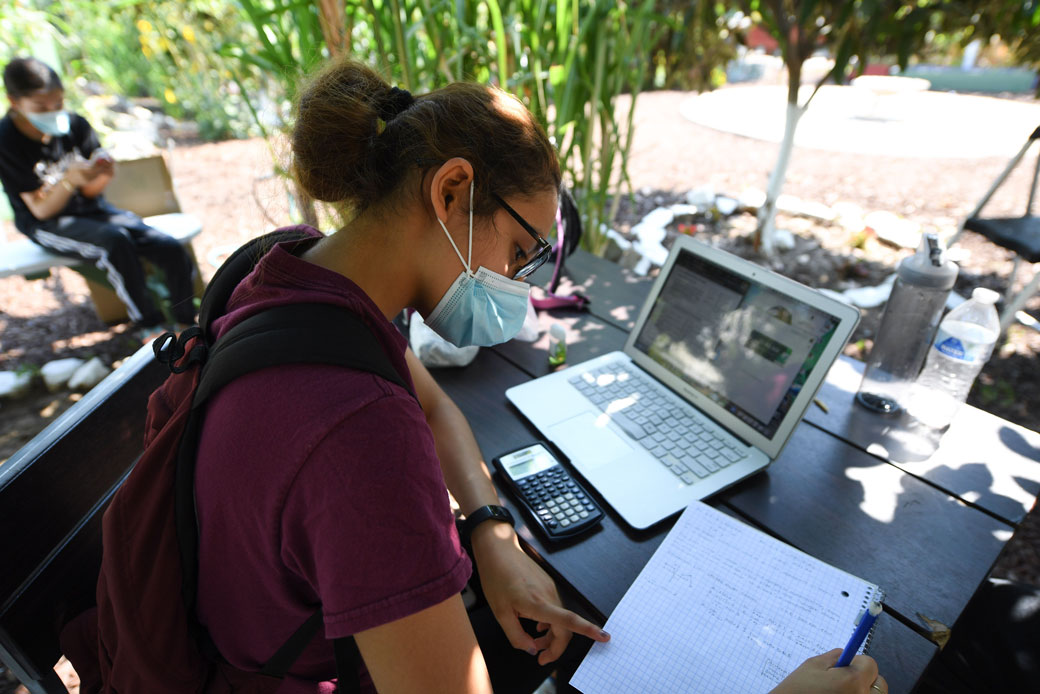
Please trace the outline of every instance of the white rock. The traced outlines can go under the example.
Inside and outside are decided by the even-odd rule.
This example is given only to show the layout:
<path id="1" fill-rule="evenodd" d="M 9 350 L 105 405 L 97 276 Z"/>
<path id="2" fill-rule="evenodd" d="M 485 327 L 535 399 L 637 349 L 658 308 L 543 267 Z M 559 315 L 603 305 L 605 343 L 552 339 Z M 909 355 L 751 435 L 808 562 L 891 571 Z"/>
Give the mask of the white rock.
<path id="1" fill-rule="evenodd" d="M 779 228 L 774 230 L 773 241 L 773 248 L 779 251 L 785 251 L 794 250 L 796 243 L 794 233 L 786 229 Z"/>
<path id="2" fill-rule="evenodd" d="M 846 201 L 839 201 L 830 207 L 839 218 L 848 216 L 851 217 L 862 217 L 865 213 L 864 209 L 860 206 L 858 204 Z"/>
<path id="3" fill-rule="evenodd" d="M 89 390 L 102 381 L 112 370 L 97 357 L 94 357 L 78 368 L 68 381 L 68 385 L 71 389 L 78 390 Z"/>
<path id="4" fill-rule="evenodd" d="M 914 222 L 900 217 L 888 211 L 875 211 L 866 215 L 864 219 L 865 223 L 874 230 L 878 238 L 896 246 L 904 248 L 914 249 L 919 245 L 921 238 L 921 226 Z"/>
<path id="5" fill-rule="evenodd" d="M 824 295 L 842 302 L 844 303 L 848 303 L 848 301 L 843 293 L 834 290 L 829 288 L 820 288 L 816 290 Z"/>
<path id="6" fill-rule="evenodd" d="M 886 302 L 891 294 L 892 286 L 896 278 L 896 274 L 892 273 L 882 284 L 876 286 L 860 287 L 846 290 L 842 294 L 845 301 L 861 308 L 874 308 L 879 306 Z"/>
<path id="7" fill-rule="evenodd" d="M 694 215 L 702 210 L 696 205 L 678 203 L 672 205 L 668 208 L 671 212 L 673 217 L 684 215 Z"/>
<path id="8" fill-rule="evenodd" d="M 21 373 L 10 371 L 4 371 L 0 373 L 0 398 L 18 398 L 25 394 L 31 388 L 32 374 L 28 372 Z"/>
<path id="9" fill-rule="evenodd" d="M 637 274 L 644 275 L 648 272 L 651 264 L 662 265 L 666 259 L 669 252 L 661 245 L 666 236 L 666 226 L 674 220 L 675 212 L 670 208 L 660 207 L 653 210 L 631 229 L 636 238 L 630 248 L 640 254 L 646 262 L 639 261 L 634 269 Z"/>
<path id="10" fill-rule="evenodd" d="M 65 386 L 73 375 L 85 362 L 83 359 L 75 358 L 66 358 L 48 362 L 41 369 L 41 375 L 49 392 L 55 392 Z"/>
<path id="11" fill-rule="evenodd" d="M 606 229 L 605 236 L 615 242 L 622 251 L 627 250 L 631 247 L 632 243 L 620 233 L 613 229 Z"/>
<path id="12" fill-rule="evenodd" d="M 776 207 L 777 211 L 788 214 L 816 219 L 829 222 L 835 220 L 837 216 L 833 209 L 821 203 L 804 201 L 794 196 L 788 195 L 780 195 L 777 200 Z"/>
<path id="13" fill-rule="evenodd" d="M 970 260 L 972 255 L 971 250 L 962 245 L 955 245 L 947 249 L 946 254 L 946 258 L 960 265 Z"/>
<path id="14" fill-rule="evenodd" d="M 739 205 L 738 200 L 728 197 L 720 196 L 716 198 L 715 205 L 719 212 L 724 216 L 728 216 L 734 213 L 737 209 Z"/>
<path id="15" fill-rule="evenodd" d="M 653 210 L 631 229 L 632 233 L 645 243 L 658 243 L 666 237 L 666 227 L 674 218 L 675 214 L 670 208 L 658 207 Z"/>
<path id="16" fill-rule="evenodd" d="M 652 265 L 649 259 L 644 256 L 632 269 L 633 273 L 639 276 L 646 276 L 649 272 Z"/>
<path id="17" fill-rule="evenodd" d="M 859 233 L 865 228 L 864 211 L 859 205 L 849 202 L 837 202 L 831 208 L 836 216 L 837 221 L 848 233 Z"/>
<path id="18" fill-rule="evenodd" d="M 686 199 L 688 204 L 707 209 L 712 207 L 715 203 L 716 194 L 714 188 L 710 183 L 687 192 Z"/>
<path id="19" fill-rule="evenodd" d="M 765 203 L 766 193 L 761 190 L 753 188 L 747 188 L 738 197 L 738 201 L 741 207 L 750 210 L 755 211 Z"/>

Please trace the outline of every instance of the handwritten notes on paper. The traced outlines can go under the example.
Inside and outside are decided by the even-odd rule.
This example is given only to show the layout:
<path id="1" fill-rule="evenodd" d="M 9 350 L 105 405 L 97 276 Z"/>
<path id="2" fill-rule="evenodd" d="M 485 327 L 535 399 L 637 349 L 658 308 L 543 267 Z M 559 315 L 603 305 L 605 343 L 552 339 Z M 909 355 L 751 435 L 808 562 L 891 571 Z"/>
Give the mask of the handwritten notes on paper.
<path id="1" fill-rule="evenodd" d="M 687 508 L 616 608 L 604 628 L 613 635 L 610 643 L 594 645 L 570 683 L 585 694 L 706 692 L 762 694 L 772 688 L 807 658 L 844 645 L 854 630 L 860 613 L 872 599 L 882 599 L 878 587 L 815 559 L 698 501 Z"/>

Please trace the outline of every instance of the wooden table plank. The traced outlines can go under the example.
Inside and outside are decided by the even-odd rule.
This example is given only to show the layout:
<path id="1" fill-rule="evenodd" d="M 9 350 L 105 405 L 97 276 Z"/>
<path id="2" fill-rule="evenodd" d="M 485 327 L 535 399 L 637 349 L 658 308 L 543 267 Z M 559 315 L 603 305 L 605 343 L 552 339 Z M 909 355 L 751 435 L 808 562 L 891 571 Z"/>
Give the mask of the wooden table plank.
<path id="1" fill-rule="evenodd" d="M 892 617 L 883 613 L 878 620 L 868 652 L 878 663 L 880 675 L 884 676 L 889 686 L 889 694 L 910 694 L 931 660 L 938 652 L 938 646 L 924 638 L 920 638 L 906 626 Z"/>
<path id="2" fill-rule="evenodd" d="M 879 585 L 887 592 L 885 603 L 915 622 L 917 611 L 951 627 L 987 574 L 1012 533 L 1010 527 L 996 518 L 963 504 L 889 464 L 852 447 L 824 431 L 803 423 L 798 427 L 784 452 L 767 470 L 722 493 L 721 497 L 742 513 L 814 557 Z"/>
<path id="3" fill-rule="evenodd" d="M 924 431 L 907 415 L 893 417 L 876 414 L 854 403 L 854 395 L 862 378 L 863 362 L 842 356 L 832 368 L 817 396 L 828 407 L 828 413 L 812 405 L 806 414 L 806 420 L 855 446 L 891 462 L 909 474 L 925 479 L 964 501 L 989 511 L 1016 526 L 1033 506 L 1040 491 L 1040 434 L 1029 430 L 968 405 L 962 407 L 933 455 L 934 441 L 928 442 L 929 432 Z"/>
<path id="4" fill-rule="evenodd" d="M 549 329 L 552 324 L 561 324 L 566 331 L 567 349 L 567 364 L 576 364 L 621 348 L 627 335 L 625 331 L 590 314 L 570 311 L 541 311 L 538 316 L 540 334 L 538 340 L 532 343 L 525 343 L 514 340 L 498 346 L 493 349 L 533 377 L 545 375 L 556 369 L 548 365 Z"/>
<path id="5" fill-rule="evenodd" d="M 580 250 L 566 259 L 566 267 L 557 292 L 566 295 L 576 291 L 590 298 L 589 313 L 626 331 L 630 331 L 655 278 L 640 277 L 616 264 Z M 533 295 L 540 297 L 552 276 L 553 264 L 546 264 L 532 277 Z M 558 315 L 577 314 L 574 310 L 559 309 L 552 311 Z"/>

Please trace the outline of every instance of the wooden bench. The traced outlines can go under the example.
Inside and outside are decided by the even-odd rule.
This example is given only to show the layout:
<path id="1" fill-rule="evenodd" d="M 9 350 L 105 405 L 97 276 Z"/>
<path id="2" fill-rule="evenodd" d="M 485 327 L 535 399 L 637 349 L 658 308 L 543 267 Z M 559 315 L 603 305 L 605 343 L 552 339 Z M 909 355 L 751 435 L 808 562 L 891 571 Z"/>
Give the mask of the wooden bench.
<path id="1" fill-rule="evenodd" d="M 190 241 L 202 231 L 202 223 L 193 216 L 182 212 L 174 190 L 172 179 L 163 157 L 156 155 L 139 159 L 117 162 L 115 176 L 105 190 L 105 198 L 116 207 L 129 210 L 141 216 L 147 224 L 181 241 L 191 255 L 195 271 L 196 294 L 200 295 L 204 287 Z M 49 276 L 51 268 L 65 266 L 73 269 L 85 277 L 99 318 L 106 323 L 115 323 L 126 319 L 125 307 L 107 282 L 104 273 L 89 263 L 51 253 L 25 238 L 0 244 L 0 278 L 21 275 L 29 279 L 41 279 Z"/>
<path id="2" fill-rule="evenodd" d="M 4 529 L 4 567 L 0 574 L 0 659 L 33 694 L 66 694 L 66 689 L 52 668 L 62 655 L 57 639 L 63 625 L 93 603 L 101 558 L 101 517 L 111 497 L 133 467 L 141 453 L 148 397 L 170 371 L 155 359 L 150 345 L 145 345 L 0 467 L 0 528 Z"/>

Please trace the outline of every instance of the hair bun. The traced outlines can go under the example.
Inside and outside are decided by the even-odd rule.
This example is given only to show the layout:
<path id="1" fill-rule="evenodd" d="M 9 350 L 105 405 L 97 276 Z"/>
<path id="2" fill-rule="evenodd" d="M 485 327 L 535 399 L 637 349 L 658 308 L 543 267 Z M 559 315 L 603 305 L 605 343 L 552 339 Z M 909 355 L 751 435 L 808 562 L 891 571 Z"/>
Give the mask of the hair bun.
<path id="1" fill-rule="evenodd" d="M 415 100 L 409 91 L 394 86 L 389 90 L 384 98 L 380 102 L 377 107 L 379 117 L 384 121 L 389 122 L 413 104 Z"/>

